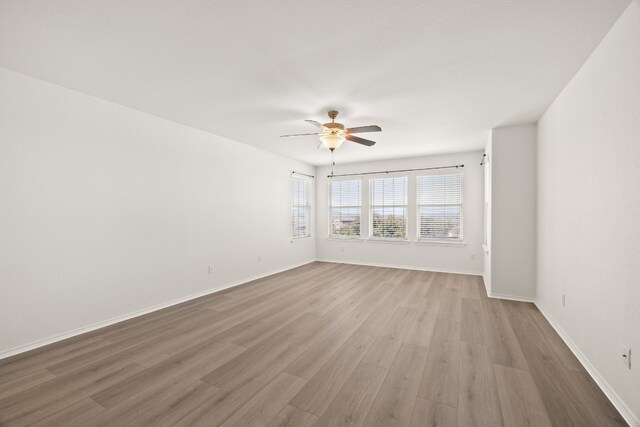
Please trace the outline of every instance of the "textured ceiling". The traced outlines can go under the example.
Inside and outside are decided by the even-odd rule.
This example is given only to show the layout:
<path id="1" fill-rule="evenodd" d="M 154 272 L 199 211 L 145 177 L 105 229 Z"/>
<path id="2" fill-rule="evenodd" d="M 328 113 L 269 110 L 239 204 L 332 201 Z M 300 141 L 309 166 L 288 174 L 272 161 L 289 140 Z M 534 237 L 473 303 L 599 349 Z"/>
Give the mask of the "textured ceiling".
<path id="1" fill-rule="evenodd" d="M 327 109 L 339 109 L 341 121 L 349 126 L 380 124 L 383 133 L 363 135 L 379 142 L 372 148 L 347 143 L 335 153 L 337 163 L 470 150 L 484 147 L 488 128 L 536 120 L 572 77 L 625 8 L 630 0 L 413 0 L 401 1 L 327 0 L 322 2 L 303 0 L 134 1 L 0 0 L 0 66 L 316 165 L 329 163 L 328 150 L 318 150 L 315 137 L 280 139 L 280 134 L 314 131 L 303 119 L 325 121 Z"/>

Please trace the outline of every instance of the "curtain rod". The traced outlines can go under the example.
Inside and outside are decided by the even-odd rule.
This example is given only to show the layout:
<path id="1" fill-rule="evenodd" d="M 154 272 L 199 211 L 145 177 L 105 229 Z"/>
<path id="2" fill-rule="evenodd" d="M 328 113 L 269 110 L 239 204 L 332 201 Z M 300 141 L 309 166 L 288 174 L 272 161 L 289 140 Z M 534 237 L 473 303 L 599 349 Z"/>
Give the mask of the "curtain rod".
<path id="1" fill-rule="evenodd" d="M 419 168 L 413 169 L 393 170 L 385 171 L 367 172 L 359 173 L 341 174 L 337 174 L 327 175 L 327 178 L 339 177 L 350 176 L 367 175 L 376 174 L 381 174 L 386 173 L 386 174 L 398 172 L 407 172 L 427 170 L 432 170 L 445 169 L 456 168 L 456 169 L 465 167 L 463 163 L 459 165 L 454 165 L 437 167 Z"/>
<path id="2" fill-rule="evenodd" d="M 292 176 L 294 174 L 305 176 L 311 178 L 315 178 L 315 176 L 313 175 L 309 175 L 307 174 L 294 171 L 291 172 Z"/>

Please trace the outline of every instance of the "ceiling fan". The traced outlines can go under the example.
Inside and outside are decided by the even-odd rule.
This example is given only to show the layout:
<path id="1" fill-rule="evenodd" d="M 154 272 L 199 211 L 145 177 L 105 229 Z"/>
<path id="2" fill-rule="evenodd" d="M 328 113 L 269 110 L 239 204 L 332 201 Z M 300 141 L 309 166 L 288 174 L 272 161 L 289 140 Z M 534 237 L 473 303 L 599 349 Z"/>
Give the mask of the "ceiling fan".
<path id="1" fill-rule="evenodd" d="M 375 132 L 381 131 L 380 127 L 376 125 L 372 125 L 349 128 L 345 128 L 343 124 L 334 121 L 339 113 L 332 110 L 327 113 L 332 122 L 322 124 L 313 120 L 304 120 L 308 123 L 319 128 L 319 132 L 313 133 L 297 134 L 283 135 L 280 137 L 306 136 L 311 135 L 319 135 L 322 144 L 333 152 L 333 151 L 341 146 L 345 140 L 347 140 L 367 146 L 372 146 L 376 142 L 353 135 L 354 133 Z"/>

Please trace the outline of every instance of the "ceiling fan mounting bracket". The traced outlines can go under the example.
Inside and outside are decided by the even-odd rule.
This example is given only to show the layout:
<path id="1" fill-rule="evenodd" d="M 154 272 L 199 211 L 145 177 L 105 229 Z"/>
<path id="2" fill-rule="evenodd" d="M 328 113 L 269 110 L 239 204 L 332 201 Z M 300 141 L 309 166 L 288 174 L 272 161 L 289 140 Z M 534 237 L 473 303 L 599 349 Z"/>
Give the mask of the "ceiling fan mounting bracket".
<path id="1" fill-rule="evenodd" d="M 334 110 L 332 110 L 328 112 L 328 114 L 329 118 L 333 121 L 338 116 L 339 112 Z"/>

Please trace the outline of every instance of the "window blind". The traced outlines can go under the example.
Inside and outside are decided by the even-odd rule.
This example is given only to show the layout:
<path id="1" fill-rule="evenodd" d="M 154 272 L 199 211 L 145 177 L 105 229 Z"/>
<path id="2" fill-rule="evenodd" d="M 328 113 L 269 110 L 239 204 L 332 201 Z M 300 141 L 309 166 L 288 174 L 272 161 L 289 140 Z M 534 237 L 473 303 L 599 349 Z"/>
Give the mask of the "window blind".
<path id="1" fill-rule="evenodd" d="M 310 201 L 310 181 L 296 177 L 292 177 L 292 200 L 291 223 L 291 234 L 293 239 L 306 237 L 310 237 L 310 210 L 311 206 Z"/>
<path id="2" fill-rule="evenodd" d="M 370 180 L 371 223 L 370 233 L 371 237 L 382 238 L 407 238 L 407 177 L 395 177 L 389 178 L 374 179 Z"/>
<path id="3" fill-rule="evenodd" d="M 329 210 L 330 214 L 329 221 L 329 235 L 336 237 L 350 237 L 360 236 L 361 206 L 361 180 L 343 180 L 339 181 L 331 181 L 329 185 Z"/>
<path id="4" fill-rule="evenodd" d="M 455 174 L 418 176 L 418 238 L 433 240 L 461 240 L 463 236 L 462 218 L 463 196 L 462 182 L 463 174 Z"/>

